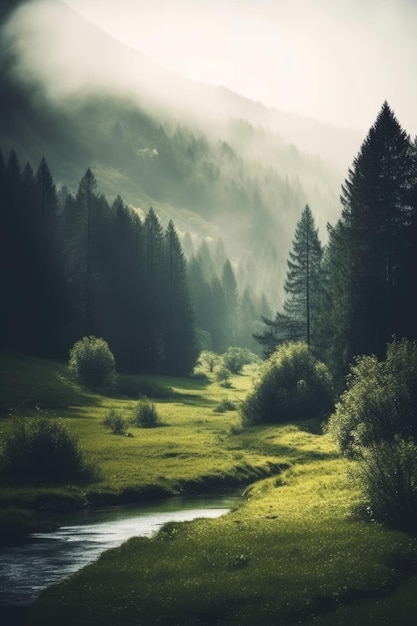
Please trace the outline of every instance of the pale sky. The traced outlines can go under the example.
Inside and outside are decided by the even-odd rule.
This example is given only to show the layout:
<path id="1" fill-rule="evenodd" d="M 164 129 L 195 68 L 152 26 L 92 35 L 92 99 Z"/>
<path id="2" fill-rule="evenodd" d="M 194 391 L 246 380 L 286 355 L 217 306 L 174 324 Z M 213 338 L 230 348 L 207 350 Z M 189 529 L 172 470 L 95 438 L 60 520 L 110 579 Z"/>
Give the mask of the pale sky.
<path id="1" fill-rule="evenodd" d="M 223 85 L 240 94 L 281 110 L 299 113 L 331 123 L 366 131 L 373 123 L 384 100 L 388 101 L 403 127 L 413 136 L 417 133 L 417 0 L 117 0 L 64 0 L 67 4 L 119 40 L 140 51 L 164 67 L 201 82 Z"/>

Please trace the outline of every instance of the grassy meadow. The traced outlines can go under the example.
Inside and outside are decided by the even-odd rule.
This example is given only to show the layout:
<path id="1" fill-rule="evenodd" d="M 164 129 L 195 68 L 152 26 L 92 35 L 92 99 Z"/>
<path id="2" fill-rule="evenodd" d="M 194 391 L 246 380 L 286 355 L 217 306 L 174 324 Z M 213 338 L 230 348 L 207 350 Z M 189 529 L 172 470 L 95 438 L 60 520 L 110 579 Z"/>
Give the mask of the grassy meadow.
<path id="1" fill-rule="evenodd" d="M 219 519 L 167 524 L 153 539 L 133 538 L 120 548 L 106 552 L 97 561 L 58 586 L 47 590 L 27 615 L 28 624 L 98 625 L 103 626 L 240 624 L 412 624 L 417 618 L 415 567 L 417 563 L 417 542 L 412 536 L 365 521 L 357 512 L 361 496 L 350 474 L 350 464 L 340 457 L 334 444 L 315 422 L 242 428 L 238 409 L 217 412 L 222 399 L 238 405 L 252 387 L 256 372 L 256 365 L 245 366 L 243 374 L 232 376 L 230 389 L 219 386 L 207 371 L 186 379 L 155 377 L 149 380 L 160 399 L 153 398 L 163 426 L 147 429 L 128 426 L 131 436 L 113 434 L 100 423 L 111 407 L 128 418 L 137 399 L 88 393 L 69 379 L 65 364 L 28 358 L 13 354 L 0 356 L 0 429 L 3 436 L 19 416 L 31 420 L 44 413 L 61 420 L 79 439 L 85 457 L 99 469 L 96 480 L 85 484 L 39 485 L 0 481 L 0 502 L 3 508 L 47 506 L 137 500 L 196 490 L 203 492 L 241 484 L 246 494 L 241 506 Z"/>

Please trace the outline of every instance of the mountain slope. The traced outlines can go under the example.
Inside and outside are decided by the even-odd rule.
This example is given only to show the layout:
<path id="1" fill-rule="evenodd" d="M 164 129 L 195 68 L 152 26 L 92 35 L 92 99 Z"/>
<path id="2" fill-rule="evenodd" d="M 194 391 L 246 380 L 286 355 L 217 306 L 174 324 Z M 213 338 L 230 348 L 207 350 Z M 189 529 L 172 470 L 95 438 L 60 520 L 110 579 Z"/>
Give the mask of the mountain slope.
<path id="1" fill-rule="evenodd" d="M 323 237 L 325 222 L 336 220 L 339 210 L 337 197 L 340 178 L 318 155 L 318 137 L 330 134 L 343 159 L 342 131 L 266 108 L 221 88 L 200 85 L 162 69 L 142 55 L 124 46 L 81 18 L 64 3 L 43 1 L 27 4 L 16 11 L 2 29 L 0 105 L 5 114 L 0 118 L 0 146 L 5 154 L 14 146 L 22 162 L 29 159 L 35 167 L 41 156 L 45 156 L 56 179 L 74 191 L 86 168 L 92 167 L 103 192 L 111 199 L 118 193 L 133 206 L 146 211 L 152 204 L 164 222 L 172 217 L 180 232 L 190 231 L 197 240 L 222 236 L 229 254 L 240 267 L 240 277 L 258 290 L 267 288 L 272 305 L 278 302 L 286 269 L 285 262 L 296 223 L 306 202 L 310 204 Z M 313 154 L 309 155 L 295 147 L 291 132 L 301 146 L 310 144 Z M 349 140 L 355 145 L 356 135 L 349 135 Z"/>

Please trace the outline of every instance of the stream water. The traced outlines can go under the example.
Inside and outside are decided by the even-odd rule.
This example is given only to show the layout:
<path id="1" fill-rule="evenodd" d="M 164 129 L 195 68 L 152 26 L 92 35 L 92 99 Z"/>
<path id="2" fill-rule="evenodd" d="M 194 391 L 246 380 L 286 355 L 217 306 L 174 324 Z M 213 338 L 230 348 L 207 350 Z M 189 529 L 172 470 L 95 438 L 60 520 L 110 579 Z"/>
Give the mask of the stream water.
<path id="1" fill-rule="evenodd" d="M 128 506 L 103 508 L 56 515 L 54 521 L 59 525 L 58 530 L 50 533 L 33 533 L 20 545 L 0 548 L 0 606 L 24 606 L 33 603 L 43 589 L 62 580 L 96 559 L 105 550 L 119 546 L 132 536 L 151 536 L 165 523 L 171 521 L 187 521 L 197 518 L 216 518 L 228 512 L 238 501 L 241 496 L 230 494 L 223 496 L 210 496 L 171 498 L 169 500 L 139 507 Z"/>

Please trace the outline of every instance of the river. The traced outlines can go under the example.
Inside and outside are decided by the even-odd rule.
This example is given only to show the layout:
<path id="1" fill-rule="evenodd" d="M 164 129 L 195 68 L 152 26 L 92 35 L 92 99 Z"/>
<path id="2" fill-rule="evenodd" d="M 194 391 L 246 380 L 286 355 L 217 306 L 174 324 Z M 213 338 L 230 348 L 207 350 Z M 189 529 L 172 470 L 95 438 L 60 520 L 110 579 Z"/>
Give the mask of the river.
<path id="1" fill-rule="evenodd" d="M 157 532 L 162 525 L 170 521 L 187 521 L 197 518 L 216 518 L 226 513 L 238 503 L 240 496 L 232 494 L 221 496 L 203 496 L 171 498 L 161 502 L 139 506 L 122 506 L 88 510 L 56 515 L 53 520 L 58 524 L 58 529 L 50 533 L 36 533 L 29 535 L 26 541 L 20 545 L 0 548 L 0 607 L 22 607 L 32 604 L 43 590 L 53 584 L 58 583 L 97 558 L 105 550 L 119 546 L 132 536 L 150 536 Z"/>

